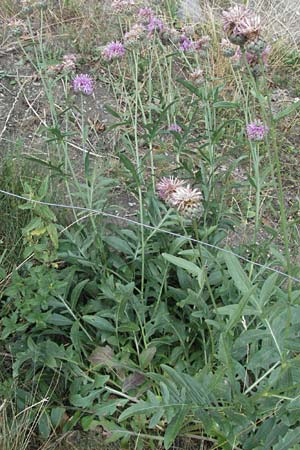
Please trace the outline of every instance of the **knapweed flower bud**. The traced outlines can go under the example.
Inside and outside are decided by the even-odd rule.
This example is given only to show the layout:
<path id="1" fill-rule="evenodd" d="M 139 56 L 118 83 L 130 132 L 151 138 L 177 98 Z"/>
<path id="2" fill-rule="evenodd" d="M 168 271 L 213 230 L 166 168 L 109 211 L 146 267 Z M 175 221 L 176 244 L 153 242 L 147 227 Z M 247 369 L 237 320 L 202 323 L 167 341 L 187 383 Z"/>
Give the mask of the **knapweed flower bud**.
<path id="1" fill-rule="evenodd" d="M 160 38 L 163 45 L 177 44 L 180 40 L 180 36 L 179 32 L 175 29 L 173 28 L 165 27 L 161 33 L 160 34 Z"/>
<path id="2" fill-rule="evenodd" d="M 34 5 L 36 9 L 42 10 L 46 10 L 47 8 L 47 2 L 45 1 L 39 1 L 34 4 Z"/>
<path id="3" fill-rule="evenodd" d="M 33 13 L 34 9 L 33 0 L 20 0 L 21 8 L 22 6 L 21 13 L 25 15 L 29 15 Z"/>
<path id="4" fill-rule="evenodd" d="M 13 19 L 9 21 L 7 25 L 8 25 L 9 33 L 14 36 L 17 37 L 19 37 L 25 34 L 27 34 L 28 30 L 26 25 L 24 21 L 19 19 Z"/>
<path id="5" fill-rule="evenodd" d="M 227 39 L 222 39 L 221 44 L 221 49 L 224 56 L 229 58 L 230 57 L 234 56 L 234 55 L 236 51 L 236 47 Z"/>

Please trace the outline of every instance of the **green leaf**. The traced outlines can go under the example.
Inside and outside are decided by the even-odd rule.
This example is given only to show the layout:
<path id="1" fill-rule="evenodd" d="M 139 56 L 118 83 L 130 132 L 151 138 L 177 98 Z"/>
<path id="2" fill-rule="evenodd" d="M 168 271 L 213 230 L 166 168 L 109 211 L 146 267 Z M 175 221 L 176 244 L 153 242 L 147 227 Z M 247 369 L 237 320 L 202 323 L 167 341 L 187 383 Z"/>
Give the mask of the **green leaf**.
<path id="1" fill-rule="evenodd" d="M 65 413 L 65 408 L 61 407 L 54 407 L 56 408 L 52 408 L 50 416 L 53 427 L 55 428 L 59 427 L 62 421 L 63 417 Z"/>
<path id="2" fill-rule="evenodd" d="M 125 168 L 129 171 L 137 185 L 138 186 L 140 185 L 140 181 L 139 176 L 135 168 L 133 163 L 123 154 L 120 154 L 119 156 L 120 160 L 123 164 Z"/>
<path id="3" fill-rule="evenodd" d="M 72 430 L 76 425 L 79 421 L 82 413 L 82 411 L 78 410 L 80 411 L 76 411 L 72 417 L 64 424 L 62 432 L 65 433 Z"/>
<path id="4" fill-rule="evenodd" d="M 195 264 L 189 261 L 182 258 L 171 255 L 172 254 L 163 253 L 162 256 L 168 261 L 176 266 L 186 270 L 188 272 L 192 275 L 194 276 L 201 277 L 202 273 L 202 270 Z"/>
<path id="5" fill-rule="evenodd" d="M 298 101 L 294 103 L 281 111 L 274 116 L 274 120 L 277 121 L 278 121 L 281 119 L 300 109 L 300 101 Z"/>
<path id="6" fill-rule="evenodd" d="M 45 411 L 43 412 L 40 417 L 38 421 L 38 426 L 39 432 L 44 439 L 47 439 L 49 436 L 51 431 L 49 418 Z"/>
<path id="7" fill-rule="evenodd" d="M 157 413 L 158 410 L 163 410 L 164 405 L 162 405 L 158 398 L 155 402 L 151 402 L 141 401 L 138 403 L 131 406 L 127 409 L 123 411 L 119 418 L 120 422 L 132 416 L 137 414 L 139 415 L 144 414 L 149 416 L 150 415 L 154 413 Z"/>
<path id="8" fill-rule="evenodd" d="M 114 367 L 115 359 L 113 349 L 107 345 L 104 347 L 99 347 L 101 346 L 96 347 L 89 357 L 88 360 L 94 365 L 102 365 L 110 367 Z"/>
<path id="9" fill-rule="evenodd" d="M 245 294 L 248 292 L 251 287 L 251 284 L 249 279 L 242 268 L 236 256 L 233 255 L 229 253 L 224 253 L 224 257 L 229 273 L 233 280 L 238 290 Z"/>
<path id="10" fill-rule="evenodd" d="M 139 357 L 141 368 L 144 369 L 150 364 L 153 358 L 156 353 L 156 347 L 150 347 L 148 348 L 143 350 Z"/>
<path id="11" fill-rule="evenodd" d="M 90 159 L 89 152 L 87 152 L 85 156 L 84 163 L 85 173 L 84 171 L 85 175 L 86 180 L 90 181 Z"/>
<path id="12" fill-rule="evenodd" d="M 297 428 L 293 430 L 289 430 L 286 435 L 282 438 L 281 438 L 280 442 L 273 447 L 273 450 L 293 450 L 291 446 L 298 445 L 300 442 L 300 427 L 297 427 Z"/>
<path id="13" fill-rule="evenodd" d="M 279 276 L 275 273 L 271 275 L 270 275 L 264 283 L 261 290 L 259 298 L 259 302 L 262 308 L 268 301 L 269 301 L 275 289 L 276 284 L 278 277 Z"/>
<path id="14" fill-rule="evenodd" d="M 80 329 L 80 326 L 79 321 L 74 321 L 70 331 L 70 335 L 71 341 L 73 345 L 75 350 L 80 353 L 82 350 L 82 344 L 81 337 L 82 333 Z"/>
<path id="15" fill-rule="evenodd" d="M 110 377 L 107 375 L 103 375 L 97 374 L 95 377 L 95 387 L 97 388 L 104 387 L 107 382 L 109 381 Z"/>
<path id="16" fill-rule="evenodd" d="M 42 200 L 48 192 L 49 186 L 49 177 L 47 176 L 43 181 L 38 191 L 39 200 Z"/>
<path id="17" fill-rule="evenodd" d="M 243 269 L 237 257 L 232 254 L 228 253 L 224 253 L 223 256 L 225 260 L 229 273 L 232 278 L 237 289 L 247 296 L 247 295 L 252 288 L 253 287 L 249 279 Z M 259 314 L 263 313 L 262 312 L 259 303 L 256 297 L 252 294 L 250 297 L 251 302 L 257 309 Z"/>
<path id="18" fill-rule="evenodd" d="M 106 111 L 110 113 L 113 117 L 121 119 L 122 118 L 120 114 L 114 109 L 109 105 L 105 104 L 104 107 Z"/>
<path id="19" fill-rule="evenodd" d="M 41 165 L 45 166 L 55 172 L 59 173 L 59 174 L 64 176 L 68 176 L 68 174 L 61 169 L 63 168 L 61 168 L 63 164 L 60 164 L 57 166 L 54 165 L 49 162 L 36 157 L 30 156 L 25 155 L 24 158 L 30 161 L 32 161 Z"/>
<path id="20" fill-rule="evenodd" d="M 127 322 L 129 323 L 120 324 L 122 325 L 118 326 L 118 331 L 121 332 L 138 332 L 140 329 L 139 325 L 137 323 L 131 322 Z"/>
<path id="21" fill-rule="evenodd" d="M 106 402 L 102 403 L 94 409 L 94 412 L 99 418 L 105 416 L 112 416 L 116 411 L 118 407 L 120 407 L 124 406 L 128 403 L 128 399 L 116 399 L 114 400 L 110 400 Z"/>
<path id="22" fill-rule="evenodd" d="M 177 79 L 176 81 L 183 85 L 185 87 L 192 93 L 199 97 L 201 96 L 201 92 L 199 88 L 195 87 L 195 85 L 193 83 L 189 82 L 184 79 Z"/>
<path id="23" fill-rule="evenodd" d="M 164 445 L 166 450 L 168 450 L 180 432 L 186 415 L 186 408 L 182 406 L 180 408 L 179 414 L 178 412 L 168 425 L 164 436 Z"/>
<path id="24" fill-rule="evenodd" d="M 89 281 L 90 280 L 86 279 L 84 280 L 83 280 L 76 285 L 72 291 L 70 299 L 70 302 L 72 309 L 76 308 L 77 303 L 82 292 L 84 288 Z"/>
<path id="25" fill-rule="evenodd" d="M 93 404 L 96 399 L 99 400 L 99 397 L 103 390 L 102 388 L 101 390 L 97 390 L 90 392 L 87 396 L 83 396 L 80 394 L 76 394 L 70 395 L 70 401 L 72 405 L 77 407 L 80 408 L 90 408 L 94 405 Z"/>
<path id="26" fill-rule="evenodd" d="M 114 326 L 107 320 L 101 317 L 94 315 L 86 315 L 82 317 L 83 320 L 96 328 L 102 331 L 110 332 L 114 332 L 115 330 Z"/>
<path id="27" fill-rule="evenodd" d="M 237 108 L 239 107 L 239 103 L 224 101 L 218 101 L 213 104 L 213 107 L 217 109 L 217 108 L 230 109 Z"/>
<path id="28" fill-rule="evenodd" d="M 51 324 L 57 326 L 70 326 L 73 324 L 73 320 L 72 320 L 61 314 L 54 313 L 45 321 L 49 324 Z"/>
<path id="29" fill-rule="evenodd" d="M 116 250 L 127 255 L 133 256 L 133 251 L 129 245 L 126 241 L 118 237 L 114 236 L 107 236 L 109 237 L 105 237 L 104 240 L 105 242 Z"/>
<path id="30" fill-rule="evenodd" d="M 33 230 L 42 228 L 44 226 L 44 222 L 42 221 L 40 217 L 36 217 L 32 219 L 27 226 L 22 229 L 23 236 L 24 235 L 26 235 L 33 231 Z"/>
<path id="31" fill-rule="evenodd" d="M 180 388 L 185 390 L 188 404 L 193 404 L 197 405 L 202 406 L 206 405 L 210 403 L 209 396 L 210 393 L 205 390 L 200 383 L 195 380 L 191 375 L 185 374 L 170 367 L 166 365 L 162 364 L 161 366 L 162 368 L 174 382 Z"/>
<path id="32" fill-rule="evenodd" d="M 253 308 L 246 307 L 249 300 L 255 291 L 257 286 L 253 286 L 242 298 L 238 304 L 227 305 L 223 307 L 218 308 L 217 311 L 218 314 L 227 314 L 231 317 L 226 327 L 226 332 L 227 332 L 236 325 L 241 318 L 242 315 L 257 315 L 257 310 Z"/>
<path id="33" fill-rule="evenodd" d="M 58 247 L 58 236 L 57 229 L 55 225 L 56 224 L 50 223 L 52 224 L 47 225 L 47 232 L 48 232 L 52 243 L 55 249 L 59 248 Z"/>
<path id="34" fill-rule="evenodd" d="M 84 431 L 92 431 L 96 429 L 100 424 L 99 420 L 95 420 L 94 417 L 95 416 L 86 416 L 82 418 L 80 422 L 82 427 Z"/>

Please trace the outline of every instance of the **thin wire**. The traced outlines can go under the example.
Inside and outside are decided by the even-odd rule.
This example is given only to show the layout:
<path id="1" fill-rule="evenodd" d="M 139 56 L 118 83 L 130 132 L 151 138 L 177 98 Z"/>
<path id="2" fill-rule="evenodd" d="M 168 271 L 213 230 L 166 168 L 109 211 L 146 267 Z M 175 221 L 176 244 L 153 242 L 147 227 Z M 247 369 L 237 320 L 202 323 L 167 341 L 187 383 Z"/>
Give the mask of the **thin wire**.
<path id="1" fill-rule="evenodd" d="M 206 247 L 215 249 L 220 251 L 234 256 L 243 261 L 266 270 L 277 273 L 298 283 L 300 283 L 300 279 L 292 276 L 284 272 L 266 265 L 255 262 L 232 251 L 209 243 L 186 236 L 167 230 L 162 229 L 146 224 L 140 222 L 135 220 L 102 211 L 84 207 L 61 204 L 57 203 L 47 202 L 27 198 L 20 195 L 5 191 L 0 189 L 0 193 L 29 202 L 42 205 L 67 209 L 84 211 L 101 215 L 105 217 L 121 220 L 136 225 L 140 227 L 142 226 L 145 228 L 179 238 L 183 238 L 191 242 L 195 243 L 200 244 Z"/>

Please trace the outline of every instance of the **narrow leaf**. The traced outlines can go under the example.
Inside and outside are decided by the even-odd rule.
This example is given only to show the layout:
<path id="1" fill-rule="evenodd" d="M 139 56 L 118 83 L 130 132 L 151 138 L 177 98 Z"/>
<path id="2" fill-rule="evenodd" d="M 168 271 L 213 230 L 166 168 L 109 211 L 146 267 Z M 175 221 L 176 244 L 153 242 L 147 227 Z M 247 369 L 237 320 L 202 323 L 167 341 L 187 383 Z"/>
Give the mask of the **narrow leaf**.
<path id="1" fill-rule="evenodd" d="M 186 408 L 182 406 L 181 405 L 179 413 L 174 417 L 173 418 L 167 427 L 164 437 L 164 445 L 166 450 L 168 450 L 172 444 L 175 440 L 180 431 L 185 418 L 186 412 Z"/>
<path id="2" fill-rule="evenodd" d="M 83 320 L 96 328 L 102 331 L 110 332 L 114 332 L 116 330 L 115 329 L 111 323 L 107 320 L 101 317 L 94 315 L 86 315 L 82 317 Z"/>
<path id="3" fill-rule="evenodd" d="M 200 277 L 202 274 L 202 270 L 195 264 L 189 261 L 182 258 L 178 257 L 165 253 L 161 255 L 168 261 L 176 266 L 181 268 L 184 269 L 191 274 L 191 275 Z"/>

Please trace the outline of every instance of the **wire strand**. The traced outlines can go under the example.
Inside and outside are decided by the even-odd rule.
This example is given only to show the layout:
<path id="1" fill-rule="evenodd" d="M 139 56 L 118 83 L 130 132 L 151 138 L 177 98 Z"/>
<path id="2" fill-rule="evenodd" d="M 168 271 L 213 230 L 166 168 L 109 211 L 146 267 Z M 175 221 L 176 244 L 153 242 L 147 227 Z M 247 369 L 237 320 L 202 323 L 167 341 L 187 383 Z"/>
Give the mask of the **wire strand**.
<path id="1" fill-rule="evenodd" d="M 229 254 L 236 257 L 242 261 L 249 263 L 253 265 L 272 272 L 276 273 L 294 281 L 300 284 L 300 279 L 290 275 L 282 271 L 266 265 L 253 261 L 234 252 L 230 250 L 187 236 L 167 230 L 152 226 L 153 225 L 144 224 L 138 221 L 106 212 L 90 208 L 63 204 L 58 203 L 46 202 L 27 198 L 23 196 L 6 191 L 0 189 L 0 193 L 12 197 L 29 202 L 42 205 L 61 208 L 82 211 L 97 214 L 106 217 L 121 220 L 134 225 L 155 231 L 172 236 L 178 238 L 183 238 L 190 242 L 199 244 L 209 248 L 215 249 L 222 252 Z"/>

